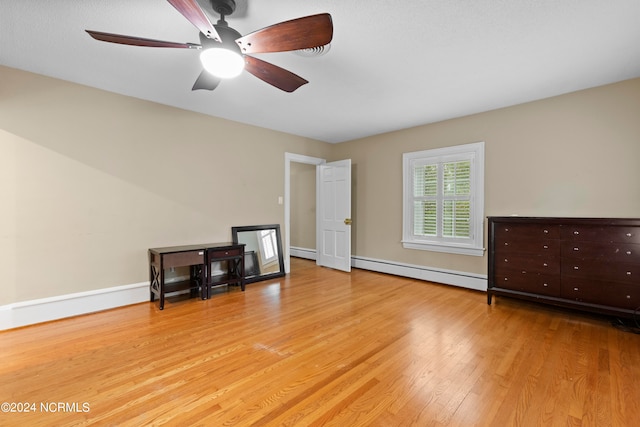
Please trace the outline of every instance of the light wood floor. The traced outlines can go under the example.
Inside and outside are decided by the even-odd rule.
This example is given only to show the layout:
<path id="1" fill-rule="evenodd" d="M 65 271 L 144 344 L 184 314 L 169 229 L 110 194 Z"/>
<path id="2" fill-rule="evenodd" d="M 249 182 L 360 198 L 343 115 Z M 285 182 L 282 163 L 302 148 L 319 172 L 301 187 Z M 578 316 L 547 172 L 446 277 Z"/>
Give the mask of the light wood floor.
<path id="1" fill-rule="evenodd" d="M 206 301 L 195 299 L 168 302 L 161 313 L 155 304 L 146 303 L 0 333 L 0 402 L 36 403 L 35 413 L 0 413 L 1 426 L 132 425 L 274 426 L 278 425 L 389 426 L 640 426 L 640 336 L 612 327 L 608 319 L 501 298 L 488 307 L 484 293 L 358 270 L 348 274 L 318 267 L 311 261 L 292 259 L 292 274 L 286 278 L 248 285 L 244 294 L 234 287 Z M 42 402 L 54 413 L 43 411 Z"/>

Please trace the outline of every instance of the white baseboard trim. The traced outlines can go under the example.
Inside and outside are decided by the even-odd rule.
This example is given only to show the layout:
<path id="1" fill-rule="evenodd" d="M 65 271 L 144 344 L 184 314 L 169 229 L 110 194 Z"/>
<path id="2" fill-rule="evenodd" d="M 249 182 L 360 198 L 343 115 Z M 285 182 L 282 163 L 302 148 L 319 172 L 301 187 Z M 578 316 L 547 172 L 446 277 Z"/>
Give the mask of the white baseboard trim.
<path id="1" fill-rule="evenodd" d="M 487 276 L 473 273 L 442 269 L 423 266 L 369 258 L 365 257 L 354 256 L 352 259 L 352 266 L 358 268 L 405 277 L 445 284 L 481 291 L 487 291 Z"/>
<path id="2" fill-rule="evenodd" d="M 400 276 L 450 285 L 481 291 L 487 291 L 487 276 L 473 273 L 456 271 L 390 261 L 358 256 L 352 256 L 351 261 L 352 267 Z M 298 248 L 292 248 L 290 252 L 292 256 L 309 259 L 316 260 L 316 251 L 312 249 Z"/>
<path id="3" fill-rule="evenodd" d="M 316 250 L 314 249 L 303 248 L 297 247 L 290 247 L 290 256 L 307 259 L 316 260 L 317 258 Z"/>
<path id="4" fill-rule="evenodd" d="M 149 281 L 134 284 L 58 296 L 14 303 L 0 306 L 0 330 L 4 330 L 85 314 L 147 301 L 149 301 Z"/>

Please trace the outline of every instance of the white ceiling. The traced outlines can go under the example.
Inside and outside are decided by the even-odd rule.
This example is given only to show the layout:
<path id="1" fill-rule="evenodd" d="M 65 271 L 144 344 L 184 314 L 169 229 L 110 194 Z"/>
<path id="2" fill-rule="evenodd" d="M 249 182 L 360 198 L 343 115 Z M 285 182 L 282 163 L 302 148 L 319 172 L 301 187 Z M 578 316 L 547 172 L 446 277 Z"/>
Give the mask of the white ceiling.
<path id="1" fill-rule="evenodd" d="M 290 53 L 264 54 L 259 57 L 298 74 L 311 82 L 292 93 L 282 92 L 246 72 L 234 80 L 223 81 L 215 91 L 190 91 L 201 69 L 197 50 L 123 46 L 94 40 L 83 31 L 89 29 L 170 41 L 199 43 L 198 30 L 165 0 L 0 0 L 0 64 L 7 66 L 231 120 L 334 143 L 494 109 L 640 76 L 640 0 L 315 0 L 238 0 L 238 10 L 226 21 L 243 35 L 278 22 L 326 11 L 333 16 L 334 38 L 327 54 L 309 59 Z"/>

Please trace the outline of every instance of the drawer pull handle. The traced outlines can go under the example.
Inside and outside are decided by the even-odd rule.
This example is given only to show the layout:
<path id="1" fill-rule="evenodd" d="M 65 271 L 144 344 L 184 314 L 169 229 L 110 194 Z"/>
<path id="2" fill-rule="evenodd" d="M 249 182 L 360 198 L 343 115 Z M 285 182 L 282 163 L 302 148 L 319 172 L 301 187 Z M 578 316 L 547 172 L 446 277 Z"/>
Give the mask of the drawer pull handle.
<path id="1" fill-rule="evenodd" d="M 631 296 L 629 295 L 626 296 L 627 299 L 631 299 Z"/>
<path id="2" fill-rule="evenodd" d="M 631 237 L 633 235 L 630 233 L 626 233 L 627 238 L 628 237 Z"/>
<path id="3" fill-rule="evenodd" d="M 627 256 L 628 255 L 631 255 L 633 253 L 630 251 L 626 251 Z"/>
<path id="4" fill-rule="evenodd" d="M 508 259 L 504 259 L 504 262 L 508 262 Z"/>
<path id="5" fill-rule="evenodd" d="M 549 232 L 549 231 L 545 229 L 544 231 L 543 229 L 543 233 L 548 234 Z"/>
<path id="6" fill-rule="evenodd" d="M 575 251 L 579 251 L 579 248 L 578 247 L 574 247 L 573 250 Z"/>
<path id="7" fill-rule="evenodd" d="M 579 231 L 574 231 L 573 234 L 575 235 L 579 235 Z"/>
<path id="8" fill-rule="evenodd" d="M 573 266 L 574 270 L 579 270 L 579 266 L 574 266 L 574 268 Z"/>
<path id="9" fill-rule="evenodd" d="M 545 249 L 548 249 L 549 248 L 548 245 L 543 245 L 544 250 Z"/>
<path id="10" fill-rule="evenodd" d="M 545 287 L 548 287 L 548 284 L 547 283 L 543 283 L 544 288 Z"/>
<path id="11" fill-rule="evenodd" d="M 579 288 L 575 287 L 574 288 L 573 290 L 575 291 L 579 291 Z"/>
<path id="12" fill-rule="evenodd" d="M 627 271 L 626 273 L 628 276 L 632 275 L 632 272 L 631 271 Z"/>
<path id="13" fill-rule="evenodd" d="M 505 242 L 504 245 L 507 246 L 510 244 L 507 242 Z"/>
<path id="14" fill-rule="evenodd" d="M 508 278 L 504 278 L 504 281 L 508 281 Z"/>
<path id="15" fill-rule="evenodd" d="M 543 263 L 543 266 L 546 267 L 549 265 L 547 263 Z"/>
<path id="16" fill-rule="evenodd" d="M 204 255 L 204 253 L 205 252 L 202 251 L 198 252 L 198 255 Z"/>
<path id="17" fill-rule="evenodd" d="M 505 228 L 505 232 L 509 232 L 509 228 Z"/>

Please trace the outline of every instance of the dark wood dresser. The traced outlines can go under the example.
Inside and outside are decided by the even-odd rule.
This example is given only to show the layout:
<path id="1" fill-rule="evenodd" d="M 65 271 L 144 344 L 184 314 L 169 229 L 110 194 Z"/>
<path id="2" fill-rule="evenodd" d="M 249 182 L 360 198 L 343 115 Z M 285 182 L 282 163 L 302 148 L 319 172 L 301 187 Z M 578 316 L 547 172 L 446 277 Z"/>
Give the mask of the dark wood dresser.
<path id="1" fill-rule="evenodd" d="M 525 217 L 488 217 L 489 238 L 488 281 L 488 305 L 495 294 L 623 317 L 631 317 L 640 311 L 640 219 L 579 218 Z"/>

